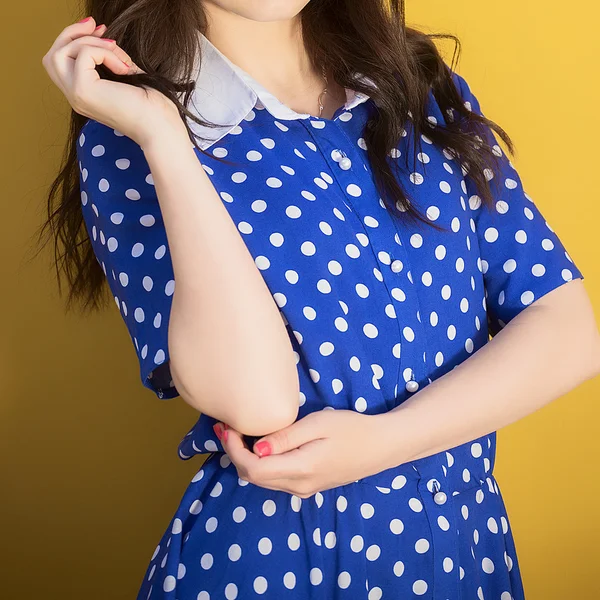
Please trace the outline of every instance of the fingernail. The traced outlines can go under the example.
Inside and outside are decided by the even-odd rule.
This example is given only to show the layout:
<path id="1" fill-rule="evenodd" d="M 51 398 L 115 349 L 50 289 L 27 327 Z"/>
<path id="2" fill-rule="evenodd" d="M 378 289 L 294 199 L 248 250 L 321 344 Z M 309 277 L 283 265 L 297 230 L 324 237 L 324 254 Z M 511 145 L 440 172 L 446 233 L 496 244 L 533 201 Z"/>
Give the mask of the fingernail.
<path id="1" fill-rule="evenodd" d="M 93 17 L 89 16 L 85 18 L 77 22 L 81 23 L 84 22 L 85 22 L 91 19 Z"/>
<path id="2" fill-rule="evenodd" d="M 129 69 L 130 67 L 131 66 L 127 63 L 128 62 L 122 61 L 125 66 Z"/>
<path id="3" fill-rule="evenodd" d="M 228 429 L 229 427 L 230 426 L 226 423 L 224 423 L 224 429 Z"/>
<path id="4" fill-rule="evenodd" d="M 110 42 L 114 42 L 117 40 L 106 38 L 100 38 L 104 41 Z"/>
<path id="5" fill-rule="evenodd" d="M 98 25 L 95 29 L 95 31 L 103 27 L 106 24 L 102 24 Z"/>
<path id="6" fill-rule="evenodd" d="M 215 433 L 219 440 L 221 440 L 221 434 L 222 436 L 221 428 L 218 424 L 214 424 L 213 427 L 213 429 Z"/>
<path id="7" fill-rule="evenodd" d="M 270 444 L 266 441 L 262 441 L 258 443 L 257 443 L 255 447 L 260 457 L 261 456 L 267 456 L 271 454 L 272 450 Z"/>
<path id="8" fill-rule="evenodd" d="M 227 442 L 228 438 L 228 430 L 224 430 L 222 436 L 223 441 Z"/>

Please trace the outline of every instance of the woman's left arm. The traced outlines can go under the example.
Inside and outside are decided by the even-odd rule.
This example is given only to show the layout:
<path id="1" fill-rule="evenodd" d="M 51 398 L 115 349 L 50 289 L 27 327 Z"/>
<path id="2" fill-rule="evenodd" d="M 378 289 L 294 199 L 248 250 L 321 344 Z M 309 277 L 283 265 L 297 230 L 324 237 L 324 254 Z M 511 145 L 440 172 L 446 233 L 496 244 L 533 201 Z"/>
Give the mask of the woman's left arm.
<path id="1" fill-rule="evenodd" d="M 377 415 L 381 432 L 393 447 L 387 459 L 388 466 L 398 465 L 398 458 L 413 460 L 451 448 L 499 429 L 533 412 L 600 373 L 600 338 L 592 306 L 581 279 L 574 279 L 549 292 L 517 315 L 485 345 L 466 360 L 387 413 Z"/>
<path id="2" fill-rule="evenodd" d="M 249 449 L 239 431 L 216 429 L 224 447 L 242 478 L 260 486 L 289 492 L 305 498 L 321 490 L 348 483 L 371 474 L 449 449 L 492 432 L 531 413 L 600 372 L 600 336 L 595 322 L 592 308 L 581 279 L 575 279 L 559 286 L 544 295 L 514 317 L 482 347 L 467 359 L 388 412 L 375 414 L 364 414 L 351 410 L 324 410 L 310 413 L 286 428 L 265 436 Z"/>
<path id="3" fill-rule="evenodd" d="M 592 307 L 583 283 L 583 273 L 569 255 L 563 242 L 524 188 L 521 177 L 489 128 L 483 126 L 478 132 L 494 150 L 499 160 L 488 176 L 495 185 L 493 207 L 483 206 L 471 177 L 464 178 L 464 191 L 471 213 L 471 229 L 475 235 L 485 292 L 488 331 L 492 339 L 468 358 L 391 411 L 382 421 L 382 426 L 395 433 L 401 431 L 402 435 L 393 437 L 414 459 L 465 443 L 517 420 L 564 394 L 600 371 L 600 338 Z M 479 100 L 463 76 L 451 73 L 466 107 L 475 114 L 484 115 Z"/>

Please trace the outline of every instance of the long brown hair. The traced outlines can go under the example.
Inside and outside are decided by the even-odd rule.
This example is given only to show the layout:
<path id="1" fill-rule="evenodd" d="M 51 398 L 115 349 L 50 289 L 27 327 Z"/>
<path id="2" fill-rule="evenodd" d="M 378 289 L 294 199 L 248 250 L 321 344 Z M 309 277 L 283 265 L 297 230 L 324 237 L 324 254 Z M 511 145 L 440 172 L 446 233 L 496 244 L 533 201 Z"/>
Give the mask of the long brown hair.
<path id="1" fill-rule="evenodd" d="M 310 57 L 316 67 L 324 66 L 340 85 L 368 94 L 377 108 L 367 123 L 363 135 L 377 188 L 387 207 L 398 206 L 403 212 L 403 218 L 421 221 L 435 228 L 440 228 L 415 210 L 385 157 L 404 134 L 404 125 L 410 117 L 415 140 L 420 140 L 422 132 L 435 144 L 452 151 L 474 182 L 482 202 L 489 207 L 493 204 L 493 194 L 484 170 L 496 165 L 497 155 L 480 134 L 486 126 L 497 132 L 512 154 L 513 144 L 506 132 L 494 122 L 467 109 L 452 79 L 451 73 L 435 43 L 435 39 L 450 39 L 455 43 L 450 69 L 459 61 L 460 40 L 452 34 L 426 34 L 405 26 L 404 0 L 311 0 L 301 12 L 302 34 Z M 196 57 L 200 57 L 198 31 L 206 32 L 206 18 L 200 0 L 87 0 L 85 14 L 108 26 L 105 37 L 113 38 L 145 73 L 133 75 L 116 75 L 101 65 L 97 68 L 101 76 L 133 85 L 156 88 L 176 103 L 182 115 L 206 126 L 212 126 L 187 110 L 186 106 L 193 90 L 192 74 Z M 95 256 L 83 220 L 80 203 L 79 172 L 76 155 L 76 142 L 87 117 L 71 111 L 70 129 L 60 171 L 50 187 L 47 202 L 48 217 L 39 231 L 40 249 L 52 238 L 54 242 L 54 262 L 59 292 L 62 297 L 61 277 L 65 278 L 69 286 L 65 309 L 69 310 L 76 301 L 83 310 L 96 309 L 108 302 L 109 294 L 103 295 L 105 275 Z M 452 109 L 459 115 L 444 126 L 433 126 L 427 118 L 426 103 L 430 88 L 444 114 Z M 376 85 L 376 91 L 352 75 L 357 72 L 368 76 Z"/>

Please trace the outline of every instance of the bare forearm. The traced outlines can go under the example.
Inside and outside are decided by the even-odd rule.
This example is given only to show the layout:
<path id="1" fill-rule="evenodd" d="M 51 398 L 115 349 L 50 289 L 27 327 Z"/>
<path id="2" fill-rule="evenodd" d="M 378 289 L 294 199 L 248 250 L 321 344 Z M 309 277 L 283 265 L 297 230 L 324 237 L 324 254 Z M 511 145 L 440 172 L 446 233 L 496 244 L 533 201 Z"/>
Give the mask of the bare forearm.
<path id="1" fill-rule="evenodd" d="M 167 233 L 176 284 L 169 321 L 169 345 L 171 372 L 180 395 L 197 409 L 229 424 L 243 433 L 261 435 L 283 427 L 296 419 L 298 407 L 298 376 L 291 344 L 278 308 L 236 227 L 194 151 L 186 134 L 167 132 L 157 134 L 143 149 L 151 170 Z"/>
<path id="2" fill-rule="evenodd" d="M 551 308 L 548 298 L 540 300 L 540 305 L 529 307 L 512 320 L 493 339 L 462 363 L 389 412 L 378 416 L 382 428 L 390 433 L 387 439 L 392 440 L 386 460 L 390 466 L 397 464 L 398 457 L 414 460 L 451 448 L 501 428 L 535 411 L 598 373 L 600 369 L 600 344 L 590 305 L 586 298 L 568 286 L 582 286 L 581 281 L 574 281 L 552 292 L 564 298 L 570 296 L 573 300 L 561 309 L 556 301 Z"/>

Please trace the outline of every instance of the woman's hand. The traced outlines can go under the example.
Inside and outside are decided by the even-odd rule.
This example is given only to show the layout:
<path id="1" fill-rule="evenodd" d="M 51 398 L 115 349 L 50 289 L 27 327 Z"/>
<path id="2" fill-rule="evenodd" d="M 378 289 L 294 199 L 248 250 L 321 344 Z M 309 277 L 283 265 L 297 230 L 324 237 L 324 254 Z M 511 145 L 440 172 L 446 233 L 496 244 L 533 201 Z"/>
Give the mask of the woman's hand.
<path id="1" fill-rule="evenodd" d="M 229 457 L 235 465 L 241 478 L 262 487 L 284 491 L 305 499 L 319 491 L 350 483 L 402 463 L 401 458 L 390 457 L 390 442 L 381 434 L 380 419 L 386 415 L 366 415 L 350 410 L 325 409 L 307 415 L 289 426 L 263 437 L 254 444 L 254 452 L 247 447 L 240 432 L 220 423 L 215 424 L 215 428 Z"/>
<path id="2" fill-rule="evenodd" d="M 185 126 L 174 103 L 156 89 L 145 89 L 124 83 L 101 79 L 95 67 L 102 64 L 115 73 L 121 75 L 143 73 L 131 60 L 127 53 L 113 41 L 100 37 L 106 29 L 105 25 L 96 26 L 94 19 L 90 17 L 88 19 L 68 26 L 61 32 L 42 59 L 42 63 L 52 80 L 63 93 L 75 111 L 117 130 L 143 146 L 147 138 L 151 136 L 157 127 L 173 126 L 185 130 Z"/>

